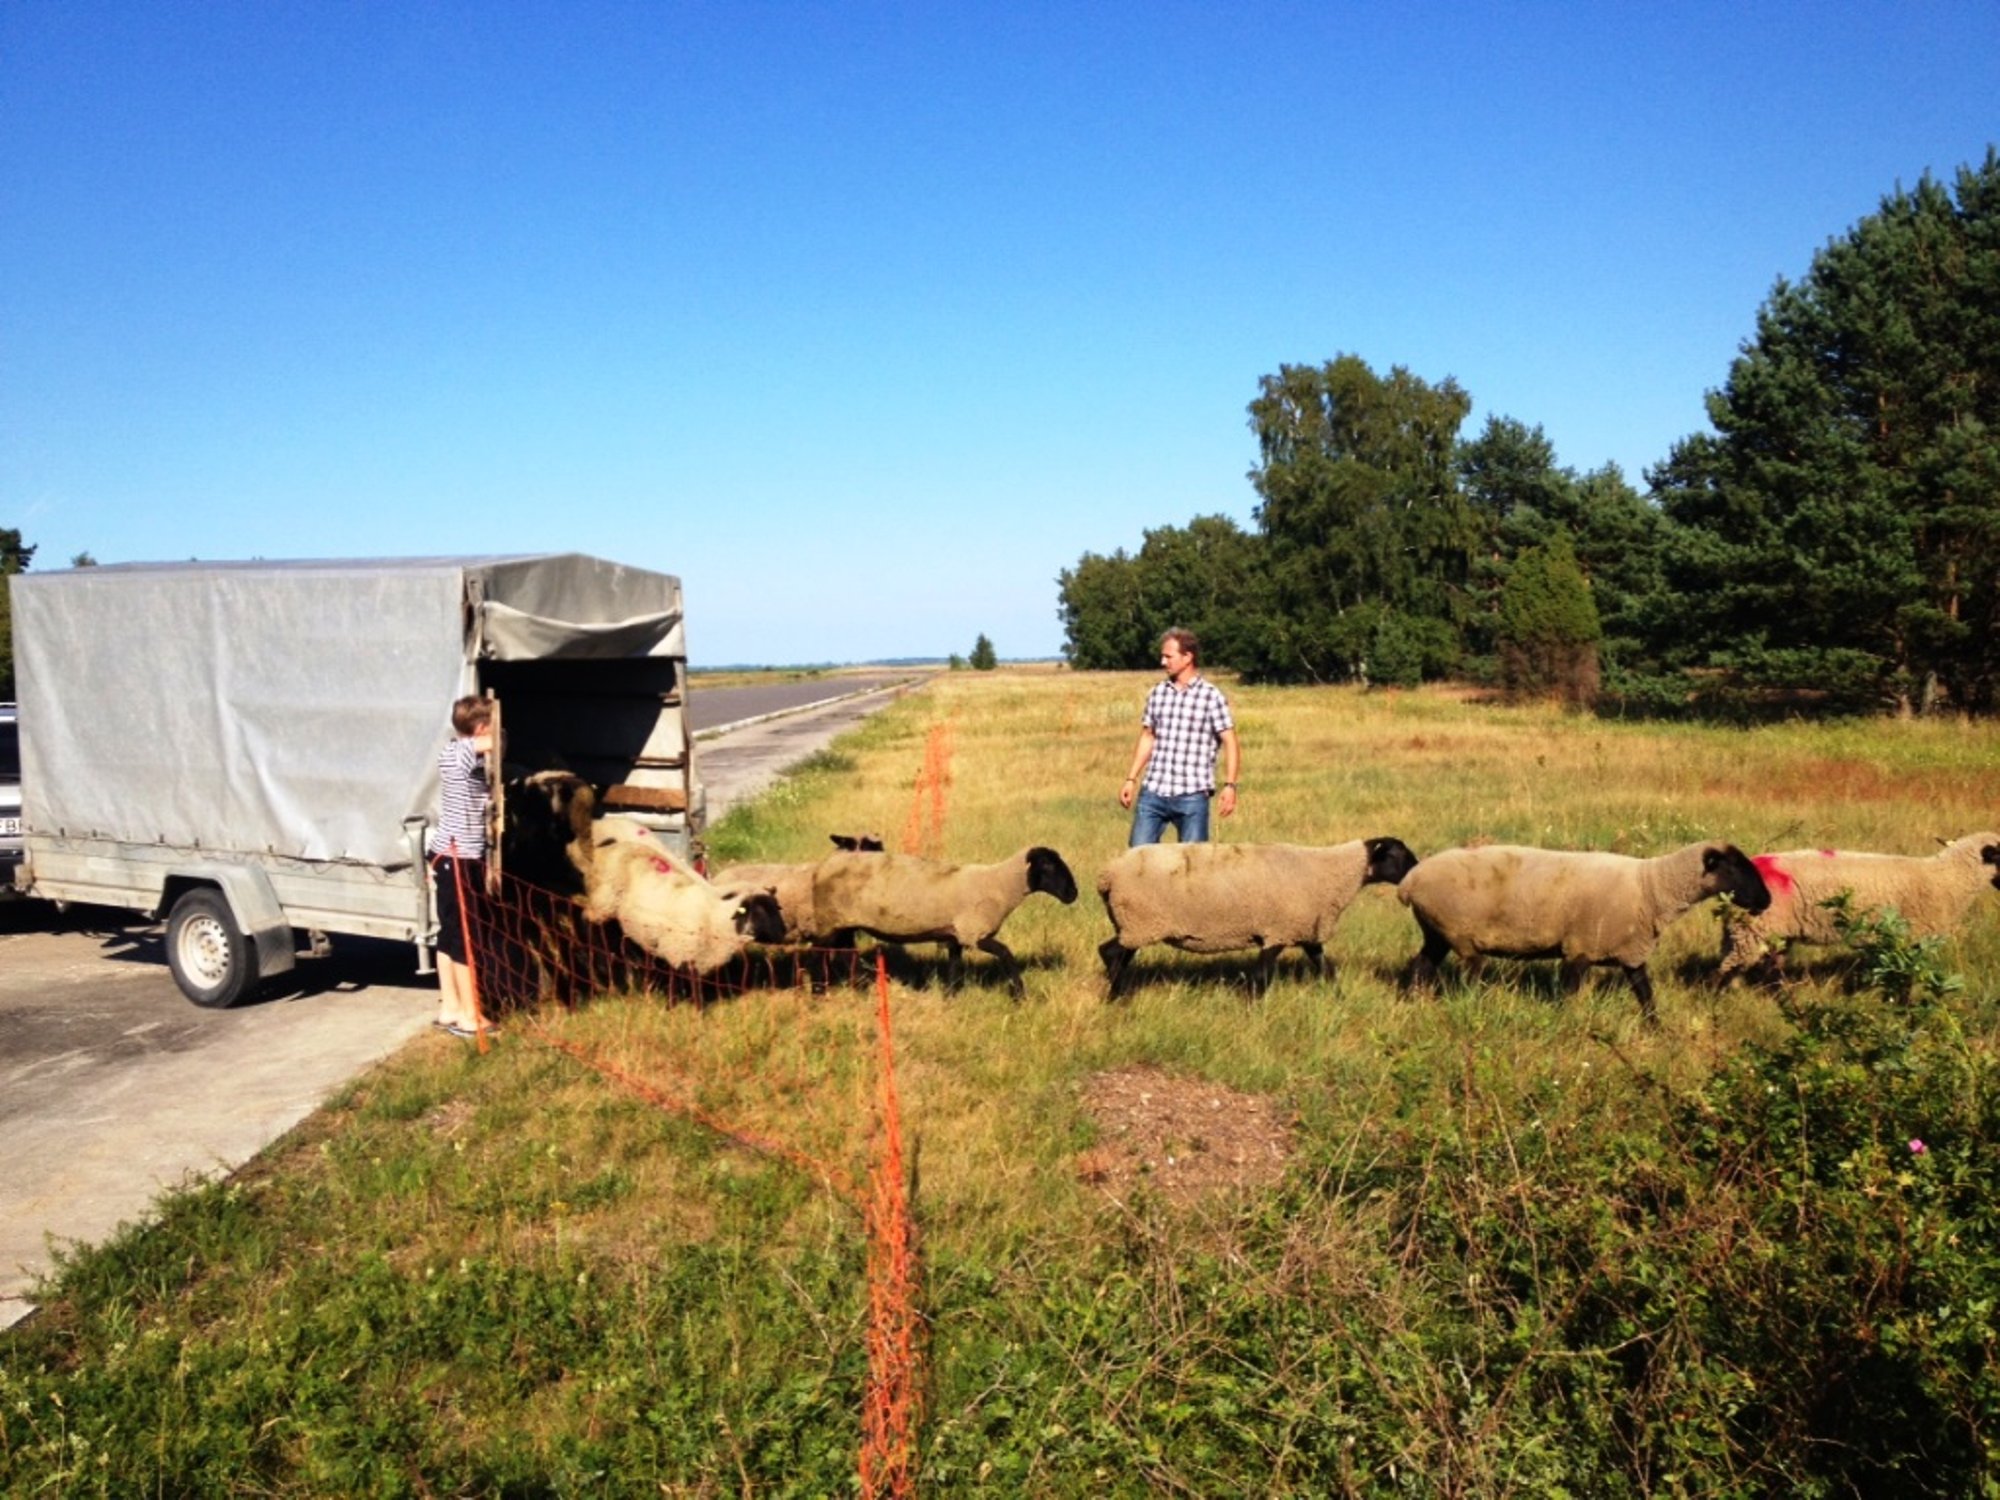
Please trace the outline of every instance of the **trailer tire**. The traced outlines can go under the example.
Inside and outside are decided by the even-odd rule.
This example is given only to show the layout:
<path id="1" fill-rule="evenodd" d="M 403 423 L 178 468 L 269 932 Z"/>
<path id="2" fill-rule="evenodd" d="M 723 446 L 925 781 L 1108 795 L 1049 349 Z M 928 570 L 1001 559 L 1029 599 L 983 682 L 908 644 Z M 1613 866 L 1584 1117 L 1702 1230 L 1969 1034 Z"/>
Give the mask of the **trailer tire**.
<path id="1" fill-rule="evenodd" d="M 187 891 L 172 906 L 165 934 L 169 967 L 179 988 L 195 1004 L 212 1009 L 234 1006 L 250 992 L 256 977 L 249 939 L 237 926 L 227 899 L 216 889 L 204 887 Z"/>

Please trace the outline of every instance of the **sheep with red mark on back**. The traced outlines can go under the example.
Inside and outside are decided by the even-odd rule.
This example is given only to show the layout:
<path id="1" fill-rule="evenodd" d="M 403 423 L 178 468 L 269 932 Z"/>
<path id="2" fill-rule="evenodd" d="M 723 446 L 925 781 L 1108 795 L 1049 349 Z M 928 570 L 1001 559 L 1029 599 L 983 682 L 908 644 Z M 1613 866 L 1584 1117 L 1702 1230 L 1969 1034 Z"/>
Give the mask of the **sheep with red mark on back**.
<path id="1" fill-rule="evenodd" d="M 776 901 L 766 891 L 728 897 L 674 859 L 641 825 L 610 818 L 599 820 L 597 832 L 589 847 L 582 907 L 587 919 L 598 924 L 616 920 L 629 940 L 671 964 L 699 975 L 710 974 L 741 955 L 752 942 L 781 942 L 785 928 Z"/>
<path id="2" fill-rule="evenodd" d="M 1848 892 L 1856 913 L 1878 913 L 1893 906 L 1917 938 L 1946 935 L 1960 926 L 1983 891 L 2000 889 L 2000 834 L 1982 832 L 1961 836 L 1930 856 L 1805 849 L 1758 855 L 1753 859 L 1771 892 L 1770 907 L 1758 914 L 1724 924 L 1719 979 L 1729 981 L 1747 971 L 1772 977 L 1781 967 L 1783 953 L 1788 943 L 1831 944 L 1842 941 L 1827 901 Z"/>

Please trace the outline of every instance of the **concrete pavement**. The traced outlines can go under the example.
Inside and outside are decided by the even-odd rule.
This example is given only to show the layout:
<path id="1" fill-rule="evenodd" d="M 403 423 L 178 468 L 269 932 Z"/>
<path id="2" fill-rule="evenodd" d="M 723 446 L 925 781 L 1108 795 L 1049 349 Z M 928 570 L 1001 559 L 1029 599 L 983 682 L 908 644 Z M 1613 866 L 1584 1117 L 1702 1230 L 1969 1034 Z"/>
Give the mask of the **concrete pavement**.
<path id="1" fill-rule="evenodd" d="M 192 1006 L 174 985 L 165 963 L 160 926 L 139 915 L 86 907 L 59 914 L 45 903 L 0 902 L 0 1329 L 31 1313 L 30 1289 L 53 1266 L 49 1244 L 96 1243 L 149 1212 L 159 1195 L 195 1176 L 226 1176 L 304 1118 L 347 1080 L 429 1029 L 435 1010 L 435 981 L 417 974 L 411 945 L 343 938 L 330 958 L 301 961 L 289 985 L 229 1011 Z M 857 693 L 836 677 L 834 702 L 759 714 L 705 733 L 696 750 L 713 820 L 764 790 L 782 773 L 897 696 L 910 681 Z"/>

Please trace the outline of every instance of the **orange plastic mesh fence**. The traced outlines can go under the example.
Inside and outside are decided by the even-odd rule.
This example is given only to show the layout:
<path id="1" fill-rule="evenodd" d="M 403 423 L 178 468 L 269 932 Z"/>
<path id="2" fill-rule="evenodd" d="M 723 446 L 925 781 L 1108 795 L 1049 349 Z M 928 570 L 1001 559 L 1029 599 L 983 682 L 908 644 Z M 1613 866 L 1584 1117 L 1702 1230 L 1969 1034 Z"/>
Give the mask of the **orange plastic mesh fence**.
<path id="1" fill-rule="evenodd" d="M 908 1197 L 901 1119 L 895 1079 L 887 965 L 877 953 L 878 1121 L 879 1148 L 874 1156 L 865 1211 L 868 1240 L 869 1321 L 867 1334 L 869 1378 L 865 1399 L 859 1470 L 863 1496 L 913 1496 L 917 1464 L 916 1434 L 920 1421 L 920 1352 L 916 1297 L 917 1274 L 915 1233 Z"/>
<path id="2" fill-rule="evenodd" d="M 843 956 L 829 953 L 747 957 L 707 977 L 688 974 L 629 941 L 615 922 L 602 924 L 586 921 L 574 900 L 509 876 L 501 879 L 497 893 L 489 896 L 470 883 L 461 888 L 461 904 L 481 1015 L 490 1019 L 531 1006 L 551 1003 L 569 1008 L 596 995 L 641 993 L 671 1003 L 705 1003 L 803 980 Z"/>
<path id="3" fill-rule="evenodd" d="M 577 1061 L 618 1088 L 668 1114 L 694 1121 L 747 1150 L 788 1163 L 823 1182 L 836 1196 L 858 1205 L 863 1199 L 853 1178 L 842 1167 L 826 1162 L 778 1138 L 731 1121 L 701 1106 L 688 1090 L 674 1090 L 635 1073 L 618 1062 L 565 1039 L 530 1019 L 526 1026 L 535 1039 Z"/>
<path id="4" fill-rule="evenodd" d="M 638 948 L 613 925 L 586 922 L 572 899 L 507 876 L 491 896 L 467 881 L 458 887 L 478 1010 L 483 1019 L 506 1015 L 521 1034 L 567 1055 L 621 1090 L 670 1114 L 693 1121 L 748 1150 L 791 1164 L 859 1208 L 868 1238 L 868 1385 L 864 1399 L 859 1474 L 864 1497 L 908 1497 L 915 1494 L 921 1379 L 920 1324 L 916 1309 L 917 1255 L 894 1065 L 889 979 L 883 954 L 875 954 L 877 1065 L 875 1149 L 865 1189 L 845 1170 L 777 1136 L 722 1117 L 697 1103 L 692 1086 L 670 1086 L 557 1034 L 545 1019 L 597 995 L 627 993 L 699 1005 L 784 983 L 803 983 L 833 966 L 856 961 L 853 952 L 808 952 L 763 961 L 748 959 L 715 976 L 691 977 Z M 942 846 L 943 788 L 948 779 L 950 731 L 942 725 L 931 733 L 912 811 L 913 830 L 930 814 L 927 844 Z"/>

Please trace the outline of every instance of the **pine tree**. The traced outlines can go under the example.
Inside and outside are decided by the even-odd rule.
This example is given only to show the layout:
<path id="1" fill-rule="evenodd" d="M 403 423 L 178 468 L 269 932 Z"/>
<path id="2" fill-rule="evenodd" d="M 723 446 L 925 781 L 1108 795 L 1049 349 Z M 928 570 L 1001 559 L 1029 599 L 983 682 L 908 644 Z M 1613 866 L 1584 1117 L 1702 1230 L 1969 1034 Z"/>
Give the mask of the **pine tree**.
<path id="1" fill-rule="evenodd" d="M 994 670 L 998 663 L 994 647 L 986 635 L 982 633 L 977 638 L 968 659 L 970 667 L 975 670 L 987 671 Z"/>
<path id="2" fill-rule="evenodd" d="M 1714 432 L 1689 436 L 1648 476 L 1671 523 L 1665 566 L 1680 605 L 1655 642 L 1664 657 L 1736 668 L 1749 684 L 1809 688 L 1849 702 L 1886 702 L 1907 709 L 1938 691 L 1962 707 L 1986 712 L 2000 706 L 2000 154 L 1990 148 L 1981 168 L 1960 170 L 1954 195 L 1928 176 L 1818 252 L 1803 282 L 1780 282 L 1758 315 L 1756 333 L 1708 404 Z"/>
<path id="3" fill-rule="evenodd" d="M 1596 697 L 1599 678 L 1598 645 L 1602 632 L 1594 601 L 1566 531 L 1558 530 L 1544 544 L 1526 549 L 1515 560 L 1500 594 L 1498 647 L 1503 683 L 1516 696 L 1558 696 L 1577 706 L 1588 706 Z"/>

